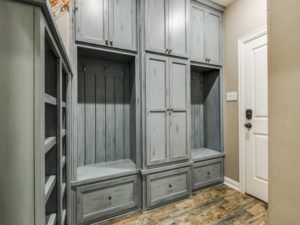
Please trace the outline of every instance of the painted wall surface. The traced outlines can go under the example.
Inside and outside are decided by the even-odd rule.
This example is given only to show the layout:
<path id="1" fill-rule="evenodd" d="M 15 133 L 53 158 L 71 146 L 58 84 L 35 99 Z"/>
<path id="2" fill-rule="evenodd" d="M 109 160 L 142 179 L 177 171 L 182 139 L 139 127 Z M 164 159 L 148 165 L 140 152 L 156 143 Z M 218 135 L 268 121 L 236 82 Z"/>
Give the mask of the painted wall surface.
<path id="1" fill-rule="evenodd" d="M 70 56 L 71 52 L 69 51 L 71 50 L 70 45 L 70 30 L 71 26 L 70 15 L 69 11 L 67 11 L 65 12 L 59 16 L 55 19 L 63 42 L 66 50 L 70 58 Z"/>
<path id="2" fill-rule="evenodd" d="M 226 92 L 234 91 L 238 91 L 238 40 L 244 36 L 257 30 L 267 24 L 267 0 L 237 0 L 227 7 L 225 11 L 224 18 L 224 91 L 225 91 L 224 95 L 226 98 Z M 225 159 L 225 176 L 239 182 L 239 143 L 238 120 L 238 102 L 227 102 L 224 98 L 224 147 L 226 156 Z"/>
<path id="3" fill-rule="evenodd" d="M 300 92 L 300 28 L 299 24 L 300 18 L 300 0 L 294 0 L 285 1 L 279 0 L 268 0 L 269 16 L 269 96 L 269 189 L 269 217 L 271 225 L 280 225 L 284 224 L 293 225 L 300 225 L 300 219 L 300 153 L 300 100 L 299 96 Z"/>

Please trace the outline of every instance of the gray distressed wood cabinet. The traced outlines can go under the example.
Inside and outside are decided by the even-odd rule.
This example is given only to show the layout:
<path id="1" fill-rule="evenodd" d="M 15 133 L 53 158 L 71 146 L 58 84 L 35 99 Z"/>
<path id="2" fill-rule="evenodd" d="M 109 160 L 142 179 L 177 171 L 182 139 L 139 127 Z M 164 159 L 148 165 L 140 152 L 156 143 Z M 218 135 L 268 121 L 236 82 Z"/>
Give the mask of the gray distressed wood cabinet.
<path id="1" fill-rule="evenodd" d="M 71 64 L 63 46 L 48 4 L 41 0 L 26 0 L 26 4 L 19 1 L 5 0 L 0 2 L 1 53 L 0 75 L 0 121 L 6 129 L 0 136 L 0 189 L 8 191 L 0 194 L 1 222 L 7 225 L 23 224 L 28 225 L 55 224 L 60 225 L 91 224 L 133 211 L 148 210 L 188 197 L 195 190 L 224 181 L 222 104 L 223 82 L 222 57 L 222 7 L 207 0 L 198 0 L 192 3 L 188 0 L 99 0 L 93 1 L 77 0 L 70 6 L 74 16 L 72 48 L 73 55 Z"/>
<path id="2" fill-rule="evenodd" d="M 96 1 L 76 0 L 75 10 L 76 14 L 76 40 L 82 42 L 116 48 L 134 51 L 137 51 L 137 38 L 136 23 L 137 25 L 136 17 L 137 15 L 136 0 L 102 0 Z"/>
<path id="3" fill-rule="evenodd" d="M 146 137 L 147 166 L 171 162 L 181 160 L 189 160 L 188 127 L 188 112 L 189 90 L 188 86 L 189 82 L 189 65 L 187 60 L 176 59 L 162 56 L 146 54 L 146 86 L 145 90 L 146 98 Z"/>
<path id="4" fill-rule="evenodd" d="M 165 54 L 184 57 L 188 57 L 189 49 L 188 44 L 188 40 L 189 6 L 189 0 L 146 0 L 144 9 L 145 15 L 145 40 L 146 50 Z"/>
<path id="5" fill-rule="evenodd" d="M 191 5 L 191 27 L 192 25 L 191 34 L 191 61 L 217 65 L 221 65 L 222 59 L 222 47 L 221 49 L 222 41 L 222 15 L 220 11 L 213 9 L 202 4 L 194 0 Z"/>

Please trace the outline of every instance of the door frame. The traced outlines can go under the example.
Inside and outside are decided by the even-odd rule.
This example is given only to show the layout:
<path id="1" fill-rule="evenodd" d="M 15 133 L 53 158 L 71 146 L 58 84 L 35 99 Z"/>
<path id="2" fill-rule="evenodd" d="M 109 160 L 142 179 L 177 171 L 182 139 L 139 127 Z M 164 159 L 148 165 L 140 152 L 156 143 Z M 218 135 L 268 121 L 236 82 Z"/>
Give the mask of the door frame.
<path id="1" fill-rule="evenodd" d="M 245 78 L 244 69 L 244 62 L 243 60 L 245 55 L 244 51 L 244 47 L 247 43 L 267 34 L 267 27 L 263 27 L 243 37 L 238 40 L 238 91 L 239 101 L 238 105 L 239 117 L 239 172 L 240 188 L 240 192 L 245 193 L 246 191 L 246 154 L 245 149 L 246 145 L 244 137 L 245 137 L 245 130 L 244 128 L 245 118 L 244 114 L 245 110 L 245 99 L 244 76 Z"/>

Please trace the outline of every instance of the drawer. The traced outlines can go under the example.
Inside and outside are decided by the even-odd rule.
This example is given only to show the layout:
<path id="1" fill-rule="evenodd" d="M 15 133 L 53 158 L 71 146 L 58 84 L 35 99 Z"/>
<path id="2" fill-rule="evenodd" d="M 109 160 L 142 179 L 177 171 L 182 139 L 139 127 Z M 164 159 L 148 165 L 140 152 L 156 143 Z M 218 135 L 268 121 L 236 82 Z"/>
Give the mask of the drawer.
<path id="1" fill-rule="evenodd" d="M 151 208 L 152 207 L 158 205 L 164 204 L 185 196 L 189 196 L 190 190 L 190 175 L 191 177 L 190 167 L 186 168 L 183 168 L 169 171 L 160 173 L 152 174 L 147 176 L 147 207 Z"/>
<path id="2" fill-rule="evenodd" d="M 124 211 L 134 208 L 138 206 L 137 176 L 130 176 L 122 178 L 91 185 L 79 187 L 77 189 L 77 222 L 81 223 L 89 221 L 96 219 L 100 219 L 111 215 L 115 215 Z"/>
<path id="3" fill-rule="evenodd" d="M 218 158 L 220 159 L 216 159 L 202 162 L 194 164 L 193 167 L 193 189 L 196 189 L 219 182 L 223 181 L 223 158 Z"/>

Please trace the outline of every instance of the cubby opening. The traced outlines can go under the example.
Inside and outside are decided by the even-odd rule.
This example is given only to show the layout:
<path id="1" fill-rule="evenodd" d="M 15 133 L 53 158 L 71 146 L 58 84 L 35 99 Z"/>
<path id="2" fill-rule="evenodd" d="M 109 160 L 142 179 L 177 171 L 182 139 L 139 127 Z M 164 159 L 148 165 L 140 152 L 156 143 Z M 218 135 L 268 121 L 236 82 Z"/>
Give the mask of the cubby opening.
<path id="1" fill-rule="evenodd" d="M 47 39 L 46 38 L 45 45 L 45 93 L 55 98 L 57 98 L 57 79 L 58 65 L 58 61 L 57 57 L 52 49 L 52 48 Z"/>
<path id="2" fill-rule="evenodd" d="M 200 67 L 196 66 L 192 66 L 191 69 L 191 154 L 192 160 L 202 159 L 216 156 L 221 153 L 221 127 L 220 114 L 221 110 L 220 103 L 220 70 Z"/>
<path id="3" fill-rule="evenodd" d="M 132 170 L 136 170 L 136 156 L 135 137 L 136 121 L 135 112 L 136 108 L 135 104 L 136 100 L 135 87 L 135 58 L 131 56 L 127 56 L 111 53 L 106 53 L 87 49 L 79 48 L 78 55 L 78 85 L 77 114 L 78 122 L 77 126 L 78 130 L 77 179 L 79 181 L 117 174 Z"/>

